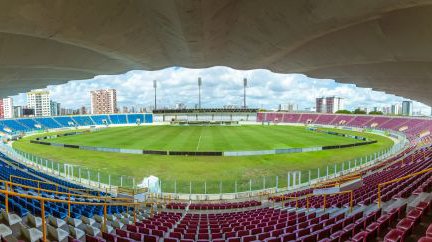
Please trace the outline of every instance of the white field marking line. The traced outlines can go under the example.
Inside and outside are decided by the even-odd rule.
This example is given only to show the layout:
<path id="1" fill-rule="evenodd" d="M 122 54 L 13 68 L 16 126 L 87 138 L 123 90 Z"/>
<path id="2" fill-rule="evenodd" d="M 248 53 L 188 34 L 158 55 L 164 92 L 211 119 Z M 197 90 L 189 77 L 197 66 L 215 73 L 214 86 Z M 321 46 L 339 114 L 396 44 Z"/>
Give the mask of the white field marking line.
<path id="1" fill-rule="evenodd" d="M 199 148 L 202 135 L 201 133 L 197 144 L 196 150 L 197 152 Z"/>

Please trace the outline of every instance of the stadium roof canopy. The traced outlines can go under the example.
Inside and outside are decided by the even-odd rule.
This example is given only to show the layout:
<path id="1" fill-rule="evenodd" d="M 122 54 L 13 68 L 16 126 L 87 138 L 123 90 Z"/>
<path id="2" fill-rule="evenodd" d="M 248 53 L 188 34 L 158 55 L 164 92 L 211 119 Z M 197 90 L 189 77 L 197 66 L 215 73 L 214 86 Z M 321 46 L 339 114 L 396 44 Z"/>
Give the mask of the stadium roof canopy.
<path id="1" fill-rule="evenodd" d="M 271 0 L 186 0 L 182 1 L 158 0 L 21 0 L 17 1 L 0 1 L 0 95 L 10 95 L 51 84 L 60 84 L 72 79 L 87 79 L 99 74 L 115 74 L 134 69 L 154 70 L 174 66 L 201 68 L 213 66 L 227 66 L 237 69 L 265 68 L 279 73 L 301 73 L 318 78 L 331 78 L 343 83 L 354 83 L 360 86 L 369 87 L 432 104 L 432 4 L 430 0 Z"/>

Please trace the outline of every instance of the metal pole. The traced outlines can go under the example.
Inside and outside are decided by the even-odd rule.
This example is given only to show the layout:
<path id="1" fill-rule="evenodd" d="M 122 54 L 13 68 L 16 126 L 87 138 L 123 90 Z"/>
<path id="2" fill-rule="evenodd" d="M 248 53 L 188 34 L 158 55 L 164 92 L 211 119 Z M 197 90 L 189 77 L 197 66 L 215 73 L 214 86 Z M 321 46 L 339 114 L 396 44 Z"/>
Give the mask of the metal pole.
<path id="1" fill-rule="evenodd" d="M 157 100 L 156 102 L 157 98 L 157 84 L 156 80 L 153 81 L 154 93 L 154 109 L 157 109 Z"/>
<path id="2" fill-rule="evenodd" d="M 278 176 L 276 176 L 276 193 L 278 190 Z"/>
<path id="3" fill-rule="evenodd" d="M 330 177 L 329 176 L 329 167 L 327 164 L 326 169 L 326 178 Z"/>
<path id="4" fill-rule="evenodd" d="M 288 188 L 292 185 L 290 183 L 292 182 L 290 181 L 291 179 L 290 180 L 291 176 L 290 178 L 291 174 L 292 173 L 288 172 L 287 177 L 287 188 L 290 189 Z"/>
<path id="5" fill-rule="evenodd" d="M 244 101 L 244 107 L 246 110 L 246 92 L 247 82 L 247 78 L 244 78 L 243 81 L 244 89 L 244 93 L 243 97 Z"/>
<path id="6" fill-rule="evenodd" d="M 198 79 L 198 83 L 199 97 L 198 108 L 201 109 L 201 90 L 202 80 L 200 76 Z"/>
<path id="7" fill-rule="evenodd" d="M 308 170 L 308 183 L 310 186 L 311 182 L 311 170 Z"/>

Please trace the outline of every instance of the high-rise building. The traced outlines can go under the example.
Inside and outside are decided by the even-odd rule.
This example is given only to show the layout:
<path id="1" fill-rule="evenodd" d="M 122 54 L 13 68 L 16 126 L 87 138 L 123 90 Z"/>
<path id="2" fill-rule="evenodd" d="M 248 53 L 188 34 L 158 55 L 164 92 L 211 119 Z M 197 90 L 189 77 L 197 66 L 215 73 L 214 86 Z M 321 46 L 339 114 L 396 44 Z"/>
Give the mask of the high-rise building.
<path id="1" fill-rule="evenodd" d="M 401 105 L 399 104 L 395 104 L 391 105 L 391 114 L 394 115 L 400 115 L 401 113 Z"/>
<path id="2" fill-rule="evenodd" d="M 21 106 L 14 106 L 13 108 L 14 118 L 18 118 L 23 117 L 23 107 Z"/>
<path id="3" fill-rule="evenodd" d="M 412 116 L 413 112 L 413 102 L 411 101 L 403 101 L 402 104 L 402 115 L 407 116 Z"/>
<path id="4" fill-rule="evenodd" d="M 5 98 L 2 100 L 3 104 L 3 115 L 5 119 L 8 118 L 13 118 L 13 99 L 10 97 L 6 98 Z"/>
<path id="5" fill-rule="evenodd" d="M 51 104 L 50 95 L 49 91 L 37 89 L 31 91 L 27 93 L 27 107 L 33 109 L 34 109 L 35 114 L 33 114 L 37 117 L 42 116 L 51 116 Z"/>
<path id="6" fill-rule="evenodd" d="M 3 99 L 0 99 L 0 119 L 3 119 L 4 117 L 3 103 Z"/>
<path id="7" fill-rule="evenodd" d="M 321 113 L 335 113 L 340 110 L 344 109 L 344 105 L 343 98 L 332 96 L 334 97 L 324 97 L 316 98 L 316 112 Z"/>
<path id="8" fill-rule="evenodd" d="M 294 105 L 290 103 L 286 104 L 279 104 L 279 111 L 286 111 L 290 112 L 294 111 Z"/>
<path id="9" fill-rule="evenodd" d="M 79 114 L 87 114 L 87 110 L 85 106 L 82 106 L 79 110 Z"/>
<path id="10" fill-rule="evenodd" d="M 91 113 L 94 114 L 99 114 L 116 113 L 117 111 L 117 105 L 116 90 L 114 89 L 104 89 L 100 90 L 95 90 L 90 92 L 91 96 Z"/>
<path id="11" fill-rule="evenodd" d="M 53 101 L 50 101 L 51 111 L 51 116 L 56 116 L 60 115 L 61 108 L 61 104 L 57 102 Z"/>

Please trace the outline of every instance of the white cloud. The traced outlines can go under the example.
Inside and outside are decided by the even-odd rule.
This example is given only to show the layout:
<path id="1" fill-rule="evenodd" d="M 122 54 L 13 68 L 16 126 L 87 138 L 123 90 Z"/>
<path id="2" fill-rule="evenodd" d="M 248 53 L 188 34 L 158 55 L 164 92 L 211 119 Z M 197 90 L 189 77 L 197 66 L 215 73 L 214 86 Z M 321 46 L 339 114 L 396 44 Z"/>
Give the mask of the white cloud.
<path id="1" fill-rule="evenodd" d="M 405 99 L 396 96 L 374 91 L 367 88 L 358 88 L 351 84 L 340 84 L 332 80 L 322 80 L 310 78 L 300 74 L 278 74 L 265 70 L 254 70 L 242 71 L 224 67 L 215 67 L 203 69 L 173 68 L 156 71 L 132 71 L 119 75 L 103 75 L 87 80 L 71 81 L 66 84 L 54 86 L 48 86 L 52 99 L 61 103 L 63 107 L 74 108 L 90 105 L 89 92 L 96 89 L 107 88 L 117 88 L 119 106 L 135 106 L 139 107 L 152 106 L 154 102 L 153 80 L 158 80 L 158 107 L 169 107 L 179 103 L 184 103 L 192 108 L 198 101 L 197 78 L 201 77 L 203 81 L 202 92 L 202 107 L 220 107 L 227 104 L 242 105 L 243 89 L 243 78 L 248 78 L 247 98 L 248 106 L 255 107 L 275 108 L 281 103 L 293 103 L 298 104 L 299 108 L 313 107 L 315 98 L 321 96 L 330 96 L 335 95 L 345 98 L 347 108 L 352 109 L 359 107 L 381 107 L 400 102 Z M 430 108 L 420 103 L 414 102 L 414 111 L 421 109 L 423 113 L 430 114 Z M 16 105 L 25 105 L 25 94 L 14 96 Z"/>

